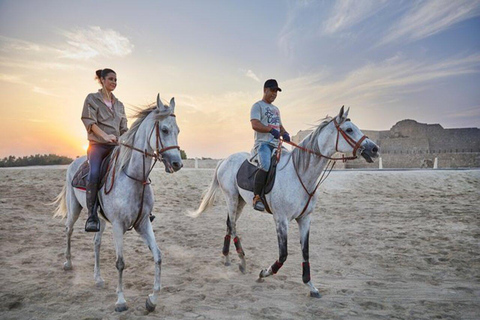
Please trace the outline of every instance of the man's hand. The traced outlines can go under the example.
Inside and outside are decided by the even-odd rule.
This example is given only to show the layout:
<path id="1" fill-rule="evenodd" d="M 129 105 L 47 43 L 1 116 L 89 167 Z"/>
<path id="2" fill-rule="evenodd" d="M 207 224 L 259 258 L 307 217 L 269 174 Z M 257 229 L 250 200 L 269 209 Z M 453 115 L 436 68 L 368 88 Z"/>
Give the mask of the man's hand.
<path id="1" fill-rule="evenodd" d="M 288 132 L 284 132 L 282 136 L 283 140 L 287 142 L 290 142 L 291 141 L 290 136 Z"/>
<path id="2" fill-rule="evenodd" d="M 280 132 L 276 129 L 273 128 L 268 132 L 273 135 L 275 139 L 279 139 L 280 137 Z"/>

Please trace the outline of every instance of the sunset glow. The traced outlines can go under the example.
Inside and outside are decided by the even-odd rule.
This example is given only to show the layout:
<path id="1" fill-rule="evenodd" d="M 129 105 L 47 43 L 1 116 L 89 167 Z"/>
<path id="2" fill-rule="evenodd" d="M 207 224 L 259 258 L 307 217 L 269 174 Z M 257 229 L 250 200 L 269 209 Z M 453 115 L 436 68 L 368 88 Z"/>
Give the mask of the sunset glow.
<path id="1" fill-rule="evenodd" d="M 86 154 L 87 136 L 80 117 L 85 96 L 99 88 L 94 79 L 96 69 L 107 67 L 117 71 L 118 85 L 114 93 L 125 105 L 130 117 L 135 106 L 144 106 L 154 101 L 158 92 L 166 103 L 175 96 L 177 120 L 180 128 L 179 144 L 189 157 L 221 158 L 238 151 L 249 151 L 254 142 L 249 115 L 251 105 L 262 98 L 263 81 L 275 77 L 283 90 L 274 103 L 280 108 L 284 126 L 292 134 L 311 127 L 319 118 L 336 114 L 341 104 L 351 108 L 350 116 L 361 129 L 386 130 L 403 118 L 428 123 L 439 123 L 444 127 L 478 127 L 480 123 L 480 36 L 480 1 L 474 1 L 261 1 L 222 2 L 214 1 L 185 1 L 97 2 L 32 1 L 0 1 L 0 118 L 3 122 L 0 131 L 0 157 L 50 153 L 74 157 Z"/>

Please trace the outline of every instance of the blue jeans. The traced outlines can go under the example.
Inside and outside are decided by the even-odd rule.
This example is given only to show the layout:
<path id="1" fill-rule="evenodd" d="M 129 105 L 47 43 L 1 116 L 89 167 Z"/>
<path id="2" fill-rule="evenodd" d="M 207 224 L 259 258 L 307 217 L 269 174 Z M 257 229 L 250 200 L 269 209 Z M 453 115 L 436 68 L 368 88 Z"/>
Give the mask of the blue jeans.
<path id="1" fill-rule="evenodd" d="M 258 148 L 258 152 L 259 168 L 263 170 L 268 172 L 270 167 L 271 161 L 272 151 L 273 151 L 275 147 L 267 143 L 261 143 L 259 147 Z"/>
<path id="2" fill-rule="evenodd" d="M 106 157 L 115 146 L 114 145 L 98 144 L 90 144 L 87 152 L 87 156 L 89 163 L 90 169 L 87 181 L 90 183 L 99 183 L 100 177 L 100 170 L 103 159 Z"/>

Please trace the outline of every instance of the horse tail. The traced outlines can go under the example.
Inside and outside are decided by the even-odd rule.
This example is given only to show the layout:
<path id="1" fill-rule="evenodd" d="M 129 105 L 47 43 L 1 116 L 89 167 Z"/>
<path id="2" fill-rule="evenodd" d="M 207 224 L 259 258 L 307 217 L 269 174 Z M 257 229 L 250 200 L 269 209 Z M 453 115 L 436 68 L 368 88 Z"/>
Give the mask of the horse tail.
<path id="1" fill-rule="evenodd" d="M 53 216 L 54 218 L 56 217 L 65 218 L 67 214 L 66 195 L 66 191 L 67 187 L 65 183 L 62 190 L 57 196 L 52 204 L 56 206 L 56 208 Z"/>
<path id="2" fill-rule="evenodd" d="M 195 218 L 199 216 L 203 212 L 214 204 L 215 197 L 219 188 L 218 175 L 218 171 L 219 167 L 223 161 L 222 159 L 217 165 L 214 176 L 211 182 L 209 187 L 204 194 L 201 202 L 200 205 L 196 211 L 192 212 L 190 212 L 190 216 Z"/>

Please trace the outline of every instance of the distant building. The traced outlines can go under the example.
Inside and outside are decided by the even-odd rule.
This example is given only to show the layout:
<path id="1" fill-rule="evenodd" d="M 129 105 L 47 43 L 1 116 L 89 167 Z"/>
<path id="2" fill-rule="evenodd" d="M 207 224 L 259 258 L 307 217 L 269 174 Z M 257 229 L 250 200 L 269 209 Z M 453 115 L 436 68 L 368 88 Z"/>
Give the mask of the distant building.
<path id="1" fill-rule="evenodd" d="M 480 167 L 480 128 L 465 128 L 445 129 L 439 124 L 431 124 L 419 123 L 414 120 L 407 119 L 397 122 L 390 130 L 382 131 L 363 130 L 361 131 L 380 146 L 380 154 L 384 168 L 410 168 L 433 167 L 434 158 L 438 158 L 438 168 Z M 378 163 L 370 164 L 366 163 L 363 158 L 345 163 L 344 168 L 378 168 Z M 309 134 L 312 130 L 301 130 L 291 139 L 297 143 Z"/>

